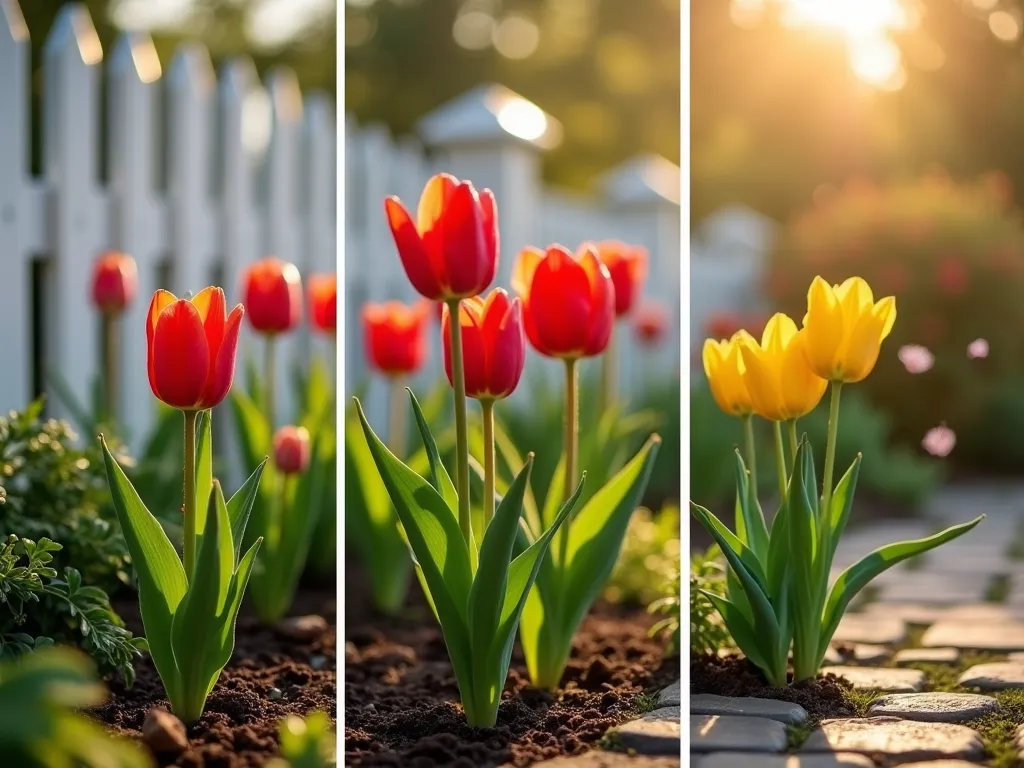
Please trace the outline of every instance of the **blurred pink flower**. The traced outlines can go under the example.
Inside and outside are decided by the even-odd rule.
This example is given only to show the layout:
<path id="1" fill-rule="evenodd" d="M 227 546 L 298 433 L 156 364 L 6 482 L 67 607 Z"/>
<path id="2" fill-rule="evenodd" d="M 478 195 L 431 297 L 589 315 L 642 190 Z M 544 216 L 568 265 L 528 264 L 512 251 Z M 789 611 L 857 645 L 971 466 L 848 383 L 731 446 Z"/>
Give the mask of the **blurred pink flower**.
<path id="1" fill-rule="evenodd" d="M 922 447 L 932 455 L 939 457 L 947 457 L 956 445 L 956 436 L 954 432 L 944 424 L 933 428 L 928 431 L 922 441 Z"/>
<path id="2" fill-rule="evenodd" d="M 967 348 L 967 354 L 970 359 L 986 358 L 989 353 L 989 344 L 986 339 L 980 338 L 970 343 Z"/>
<path id="3" fill-rule="evenodd" d="M 905 345 L 898 350 L 898 357 L 908 372 L 912 374 L 918 374 L 923 373 L 931 369 L 934 364 L 934 356 L 926 347 L 919 345 Z"/>

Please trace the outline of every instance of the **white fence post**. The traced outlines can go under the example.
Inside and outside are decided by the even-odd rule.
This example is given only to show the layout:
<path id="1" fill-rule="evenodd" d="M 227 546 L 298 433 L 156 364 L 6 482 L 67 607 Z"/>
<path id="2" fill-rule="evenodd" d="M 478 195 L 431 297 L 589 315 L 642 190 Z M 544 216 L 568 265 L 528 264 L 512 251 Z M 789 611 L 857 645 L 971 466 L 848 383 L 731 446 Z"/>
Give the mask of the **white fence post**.
<path id="1" fill-rule="evenodd" d="M 27 247 L 27 219 L 32 215 L 28 175 L 29 161 L 29 36 L 20 8 L 14 0 L 0 0 L 3 27 L 0 31 L 0 104 L 5 104 L 6 116 L 0 123 L 0 284 L 6 287 L 4 298 L 0 303 L 0 325 L 3 329 L 6 343 L 3 350 L 6 373 L 0 377 L 0 412 L 25 406 L 31 396 L 33 352 L 31 342 L 31 253 Z"/>
<path id="2" fill-rule="evenodd" d="M 45 179 L 52 195 L 52 248 L 45 294 L 47 326 L 45 376 L 61 376 L 73 398 L 83 405 L 90 405 L 97 360 L 98 322 L 89 300 L 91 265 L 105 239 L 106 217 L 97 189 L 99 100 L 98 73 L 103 56 L 100 42 L 84 4 L 63 5 L 44 48 L 44 92 L 43 119 Z M 53 396 L 48 402 L 58 415 L 67 412 Z"/>
<path id="3" fill-rule="evenodd" d="M 140 374 L 147 369 L 146 324 L 150 297 L 158 287 L 157 262 L 160 243 L 154 196 L 156 149 L 154 129 L 154 94 L 161 72 L 159 60 L 149 35 L 129 34 L 121 37 L 115 46 L 109 64 L 110 94 L 108 106 L 109 145 L 108 157 L 112 236 L 109 246 L 133 256 L 138 268 L 138 295 L 119 321 L 117 402 L 113 404 L 118 421 L 129 426 L 131 448 L 139 451 L 154 422 L 155 408 L 147 377 Z"/>

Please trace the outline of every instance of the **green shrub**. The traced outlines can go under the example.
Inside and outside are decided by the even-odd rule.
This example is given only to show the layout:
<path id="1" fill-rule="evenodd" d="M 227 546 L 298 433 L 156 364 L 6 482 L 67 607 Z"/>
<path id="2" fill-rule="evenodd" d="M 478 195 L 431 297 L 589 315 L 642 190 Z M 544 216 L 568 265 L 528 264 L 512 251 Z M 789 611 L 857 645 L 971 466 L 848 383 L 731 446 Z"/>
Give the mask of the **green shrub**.
<path id="1" fill-rule="evenodd" d="M 293 715 L 287 716 L 281 723 L 279 731 L 281 757 L 273 760 L 267 768 L 333 768 L 336 764 L 336 738 L 326 713 L 314 712 L 303 718 Z"/>
<path id="2" fill-rule="evenodd" d="M 721 564 L 721 551 L 714 545 L 704 552 L 691 553 L 690 570 L 690 648 L 692 652 L 700 654 L 715 654 L 722 648 L 733 645 L 731 637 L 714 606 L 701 591 L 704 590 L 725 597 L 725 570 Z"/>
<path id="3" fill-rule="evenodd" d="M 0 549 L 0 660 L 11 658 L 57 644 L 75 645 L 87 652 L 103 674 L 119 672 L 130 687 L 134 681 L 133 661 L 146 646 L 142 638 L 134 638 L 111 607 L 106 593 L 99 588 L 83 585 L 81 575 L 73 568 L 65 568 L 62 580 L 52 565 L 54 555 L 62 549 L 61 545 L 43 537 L 37 542 L 10 534 Z"/>
<path id="4" fill-rule="evenodd" d="M 863 455 L 858 484 L 861 491 L 915 509 L 923 505 L 929 498 L 943 478 L 944 466 L 939 460 L 924 456 L 907 446 L 892 444 L 890 414 L 871 404 L 861 389 L 846 388 L 841 396 L 838 436 L 836 446 L 836 465 L 842 467 L 851 465 L 859 452 Z M 816 410 L 799 422 L 799 430 L 808 435 L 815 452 L 816 466 L 824 466 L 824 455 L 827 438 L 828 412 L 827 402 L 823 402 Z"/>
<path id="5" fill-rule="evenodd" d="M 1005 190 L 992 176 L 972 184 L 955 184 L 943 175 L 877 186 L 859 182 L 818 197 L 816 204 L 791 221 L 774 252 L 768 272 L 768 290 L 778 308 L 797 319 L 804 315 L 807 287 L 816 274 L 836 284 L 855 274 L 867 280 L 878 297 L 895 294 L 899 319 L 873 373 L 864 385 L 872 400 L 890 415 L 895 438 L 915 445 L 930 428 L 945 420 L 957 433 L 974 432 L 1003 382 L 1024 372 L 1024 301 L 1024 226 L 1019 215 L 1006 210 Z M 905 344 L 922 344 L 934 352 L 934 368 L 914 377 L 898 361 L 897 352 Z M 990 354 L 985 360 L 971 360 L 965 351 L 968 345 L 978 337 L 990 341 Z M 973 449 L 985 443 L 984 439 L 960 444 L 954 457 L 962 461 L 978 461 Z M 992 424 L 993 431 L 1003 431 L 1000 424 Z"/>

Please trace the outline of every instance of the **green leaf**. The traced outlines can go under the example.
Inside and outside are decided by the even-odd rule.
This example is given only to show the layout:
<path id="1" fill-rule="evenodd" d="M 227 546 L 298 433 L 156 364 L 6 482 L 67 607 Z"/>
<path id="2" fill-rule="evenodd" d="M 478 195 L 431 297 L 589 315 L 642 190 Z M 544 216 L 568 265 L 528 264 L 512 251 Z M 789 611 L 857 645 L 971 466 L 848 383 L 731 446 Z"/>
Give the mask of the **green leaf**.
<path id="1" fill-rule="evenodd" d="M 826 583 L 821 585 L 819 564 L 823 555 L 818 537 L 817 482 L 810 443 L 804 439 L 799 445 L 787 494 L 789 547 L 789 568 L 794 576 L 790 582 L 793 603 L 795 640 L 794 657 L 796 665 L 802 671 L 805 649 L 813 651 L 816 644 Z"/>
<path id="2" fill-rule="evenodd" d="M 227 503 L 227 509 L 234 548 L 234 556 L 237 561 L 241 548 L 250 514 L 258 496 L 260 479 L 269 459 L 264 458 L 241 487 L 236 492 Z"/>
<path id="3" fill-rule="evenodd" d="M 764 672 L 770 683 L 777 685 L 785 685 L 786 679 L 784 668 L 779 682 L 779 675 L 771 647 L 765 645 L 765 638 L 759 634 L 735 604 L 717 594 L 704 590 L 700 591 L 718 611 L 737 646 L 748 660 Z"/>
<path id="4" fill-rule="evenodd" d="M 859 453 L 853 463 L 837 485 L 833 492 L 829 514 L 829 519 L 825 524 L 829 530 L 828 563 L 830 568 L 839 541 L 845 529 L 851 513 L 854 494 L 859 476 L 862 458 Z M 829 577 L 826 570 L 825 577 Z"/>
<path id="5" fill-rule="evenodd" d="M 231 402 L 235 420 L 238 443 L 242 452 L 243 465 L 247 467 L 258 466 L 266 456 L 268 448 L 272 445 L 272 429 L 257 403 L 241 389 L 236 387 L 231 391 Z"/>
<path id="6" fill-rule="evenodd" d="M 556 518 L 565 492 L 565 460 L 563 455 L 559 460 L 546 494 L 544 500 L 541 516 L 541 527 L 533 530 L 534 536 L 539 536 L 541 531 L 551 526 Z"/>
<path id="7" fill-rule="evenodd" d="M 210 660 L 210 664 L 219 671 L 227 664 L 233 652 L 235 635 L 235 626 L 239 609 L 252 571 L 254 562 L 263 542 L 260 536 L 240 560 L 232 578 L 227 602 L 224 611 L 220 614 L 218 624 L 218 641 L 217 651 Z M 215 676 L 211 681 L 207 690 L 207 696 L 217 680 Z"/>
<path id="8" fill-rule="evenodd" d="M 964 534 L 976 526 L 986 515 L 981 515 L 971 521 L 950 527 L 929 537 L 886 545 L 869 554 L 840 574 L 832 588 L 825 608 L 823 624 L 818 645 L 819 657 L 823 658 L 828 645 L 849 603 L 863 587 L 882 572 L 904 560 L 923 553 Z"/>
<path id="9" fill-rule="evenodd" d="M 434 487 L 398 460 L 375 434 L 366 419 L 360 403 L 356 399 L 355 404 L 362 428 L 377 469 L 397 512 L 423 575 L 436 610 L 463 696 L 471 695 L 470 652 L 468 621 L 468 602 L 472 579 L 468 547 L 457 522 L 446 502 Z"/>
<path id="10" fill-rule="evenodd" d="M 101 437 L 101 441 L 109 484 L 115 510 L 137 573 L 141 615 L 152 658 L 170 699 L 178 694 L 177 682 L 178 673 L 171 641 L 173 617 L 188 588 L 185 572 L 174 548 L 155 517 L 148 511 Z"/>
<path id="11" fill-rule="evenodd" d="M 212 422 L 209 411 L 202 411 L 197 415 L 196 432 L 195 478 L 195 505 L 196 515 L 195 528 L 197 535 L 197 552 L 201 547 L 201 538 L 205 528 L 206 517 L 212 491 L 213 481 Z"/>
<path id="12" fill-rule="evenodd" d="M 758 501 L 757 490 L 750 482 L 749 474 L 739 450 L 734 451 L 737 482 L 737 506 L 741 514 L 737 519 L 737 532 L 740 533 L 739 522 L 741 516 L 743 523 L 743 533 L 740 537 L 753 552 L 759 561 L 763 564 L 767 561 L 769 546 L 769 537 L 766 523 Z"/>
<path id="13" fill-rule="evenodd" d="M 458 518 L 458 499 L 457 492 L 442 462 L 435 442 L 417 399 L 411 389 L 407 389 L 411 399 L 417 425 L 419 429 L 429 464 L 428 479 L 433 487 L 441 496 L 457 522 Z"/>
<path id="14" fill-rule="evenodd" d="M 499 419 L 495 418 L 494 429 L 494 437 L 496 452 L 499 463 L 503 462 L 510 477 L 514 479 L 520 473 L 526 462 L 505 430 Z M 523 507 L 524 517 L 531 530 L 539 535 L 542 530 L 540 514 L 533 491 L 532 486 L 528 486 L 524 494 Z M 508 485 L 504 482 L 496 483 L 496 489 L 503 495 L 507 493 Z"/>
<path id="15" fill-rule="evenodd" d="M 474 578 L 469 599 L 469 624 L 471 645 L 475 649 L 485 649 L 490 647 L 499 622 L 508 580 L 513 548 L 519 528 L 523 500 L 532 468 L 533 460 L 532 454 L 510 489 L 497 507 L 493 518 L 487 527 L 481 546 L 479 560 L 480 565 Z M 486 654 L 481 653 L 476 656 L 482 663 L 486 658 Z M 476 669 L 476 675 L 484 674 L 482 669 Z"/>

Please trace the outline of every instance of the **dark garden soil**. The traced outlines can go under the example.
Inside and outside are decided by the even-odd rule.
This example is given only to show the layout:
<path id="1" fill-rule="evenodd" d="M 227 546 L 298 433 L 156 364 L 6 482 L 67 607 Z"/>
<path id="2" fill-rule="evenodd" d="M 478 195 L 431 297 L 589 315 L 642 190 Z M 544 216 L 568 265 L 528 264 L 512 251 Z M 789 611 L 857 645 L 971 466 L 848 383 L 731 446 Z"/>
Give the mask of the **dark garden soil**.
<path id="1" fill-rule="evenodd" d="M 303 715 L 314 710 L 326 711 L 335 722 L 337 701 L 336 646 L 336 614 L 334 589 L 304 587 L 297 595 L 290 615 L 318 614 L 327 620 L 329 629 L 311 640 L 289 639 L 261 626 L 254 618 L 243 614 L 237 622 L 235 652 L 210 696 L 202 719 L 188 730 L 189 748 L 179 755 L 157 755 L 159 765 L 195 768 L 258 768 L 278 754 L 278 727 L 287 714 Z M 154 706 L 169 708 L 159 679 L 148 656 L 136 664 L 137 680 L 133 688 L 127 691 L 120 680 L 110 681 L 111 700 L 93 713 L 115 732 L 138 738 L 147 713 Z M 141 633 L 137 604 L 126 603 L 115 606 L 133 631 Z"/>
<path id="2" fill-rule="evenodd" d="M 642 608 L 629 609 L 606 605 L 595 606 L 574 640 L 572 656 L 560 690 L 552 695 L 530 686 L 523 658 L 517 643 L 495 728 L 470 729 L 458 701 L 458 689 L 440 630 L 413 584 L 409 612 L 395 619 L 374 615 L 356 585 L 362 578 L 351 570 L 346 610 L 345 647 L 345 765 L 403 768 L 486 768 L 505 765 L 525 766 L 554 756 L 579 754 L 593 748 L 609 728 L 647 704 L 641 694 L 655 691 L 679 678 L 679 657 L 665 658 L 663 642 L 646 637 L 653 620 Z"/>
<path id="3" fill-rule="evenodd" d="M 721 657 L 711 654 L 690 654 L 690 694 L 712 694 L 729 697 L 748 697 L 778 699 L 801 705 L 809 714 L 814 721 L 830 718 L 854 717 L 858 714 L 856 706 L 851 699 L 853 688 L 849 682 L 832 674 L 820 675 L 816 679 L 804 681 L 782 688 L 770 686 L 757 668 L 743 657 L 733 655 Z"/>

